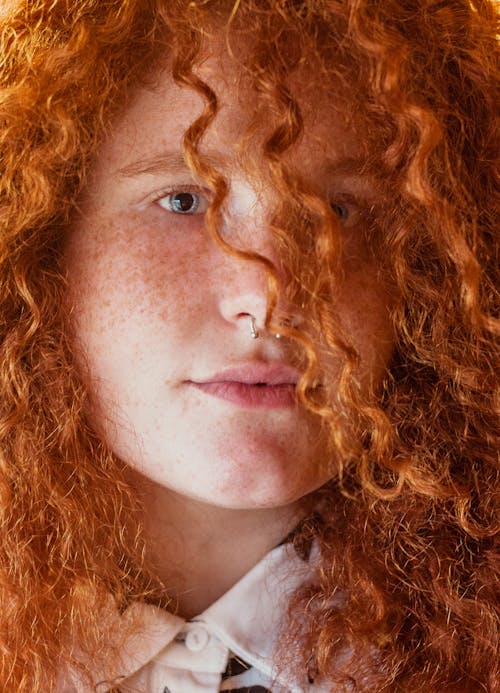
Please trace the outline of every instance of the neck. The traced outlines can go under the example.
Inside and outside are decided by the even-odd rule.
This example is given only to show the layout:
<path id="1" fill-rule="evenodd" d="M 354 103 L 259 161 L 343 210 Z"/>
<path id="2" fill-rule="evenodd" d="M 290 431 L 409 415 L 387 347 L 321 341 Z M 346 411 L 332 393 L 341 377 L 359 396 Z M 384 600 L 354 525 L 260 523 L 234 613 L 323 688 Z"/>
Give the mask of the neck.
<path id="1" fill-rule="evenodd" d="M 185 618 L 196 616 L 218 599 L 291 531 L 304 514 L 298 502 L 281 508 L 231 509 L 222 508 L 179 495 L 161 486 L 142 480 L 142 487 L 146 497 L 144 522 L 147 551 L 146 559 L 165 586 L 166 591 L 179 615 Z"/>

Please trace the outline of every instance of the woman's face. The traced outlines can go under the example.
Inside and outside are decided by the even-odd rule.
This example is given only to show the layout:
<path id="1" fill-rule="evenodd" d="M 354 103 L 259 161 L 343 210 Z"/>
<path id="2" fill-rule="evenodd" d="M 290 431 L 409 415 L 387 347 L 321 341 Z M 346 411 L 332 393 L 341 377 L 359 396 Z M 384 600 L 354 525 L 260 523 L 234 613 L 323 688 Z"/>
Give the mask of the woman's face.
<path id="1" fill-rule="evenodd" d="M 165 72 L 154 89 L 140 91 L 122 115 L 98 154 L 93 176 L 80 203 L 81 212 L 66 244 L 66 257 L 79 360 L 90 372 L 93 422 L 112 450 L 128 465 L 152 481 L 183 496 L 227 508 L 268 508 L 289 505 L 326 482 L 319 424 L 313 416 L 296 405 L 291 394 L 297 375 L 290 367 L 286 339 L 277 339 L 262 328 L 266 311 L 266 275 L 256 263 L 244 263 L 224 253 L 204 229 L 204 214 L 211 194 L 193 178 L 182 158 L 183 131 L 203 110 L 203 100 L 190 90 L 179 88 Z M 200 147 L 224 173 L 231 184 L 223 233 L 232 244 L 261 253 L 280 267 L 266 219 L 273 213 L 273 191 L 264 176 L 256 182 L 241 170 L 237 149 L 245 121 L 235 87 L 212 75 L 207 78 L 220 97 L 220 111 Z M 369 380 L 380 381 L 392 349 L 386 296 L 377 279 L 377 268 L 356 230 L 355 211 L 348 207 L 343 222 L 348 239 L 343 283 L 337 307 Z M 370 197 L 370 181 L 338 176 L 336 163 L 358 154 L 353 138 L 336 123 L 333 110 L 320 118 L 306 117 L 306 134 L 289 156 L 314 188 L 326 195 Z M 299 309 L 281 304 L 280 308 L 300 324 Z M 251 315 L 260 337 L 252 338 Z"/>

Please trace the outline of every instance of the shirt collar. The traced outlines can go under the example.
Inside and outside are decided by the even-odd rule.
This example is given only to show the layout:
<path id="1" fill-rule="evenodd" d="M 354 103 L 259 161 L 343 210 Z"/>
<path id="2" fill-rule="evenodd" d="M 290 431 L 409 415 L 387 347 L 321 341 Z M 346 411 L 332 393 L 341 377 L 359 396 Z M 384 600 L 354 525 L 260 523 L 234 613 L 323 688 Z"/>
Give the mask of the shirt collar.
<path id="1" fill-rule="evenodd" d="M 226 593 L 196 619 L 204 622 L 215 635 L 228 646 L 232 652 L 270 676 L 273 674 L 272 661 L 280 632 L 284 624 L 291 595 L 297 588 L 311 573 L 311 565 L 298 557 L 292 545 L 288 543 L 277 547 L 266 556 Z"/>
<path id="2" fill-rule="evenodd" d="M 271 678 L 275 675 L 272 662 L 279 634 L 284 624 L 291 593 L 311 574 L 311 564 L 314 560 L 314 550 L 308 563 L 298 557 L 290 543 L 277 547 L 268 554 L 227 592 L 207 609 L 190 621 L 202 624 L 230 651 Z M 105 682 L 119 680 L 124 682 L 149 663 L 162 658 L 162 654 L 187 625 L 185 620 L 153 605 L 134 603 L 121 615 L 114 609 L 106 616 L 107 626 L 111 625 L 113 634 L 113 646 L 120 651 L 114 666 L 94 673 L 95 691 L 106 691 Z M 83 684 L 78 684 L 74 675 L 70 678 L 73 688 L 61 686 L 58 690 L 86 690 Z M 300 690 L 290 681 L 280 680 L 281 685 L 287 685 L 290 690 Z"/>

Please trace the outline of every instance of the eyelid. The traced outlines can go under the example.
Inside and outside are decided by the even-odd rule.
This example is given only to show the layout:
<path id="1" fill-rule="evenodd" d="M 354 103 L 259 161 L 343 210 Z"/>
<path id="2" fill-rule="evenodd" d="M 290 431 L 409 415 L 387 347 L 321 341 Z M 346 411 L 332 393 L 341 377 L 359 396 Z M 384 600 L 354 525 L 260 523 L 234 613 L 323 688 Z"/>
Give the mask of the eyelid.
<path id="1" fill-rule="evenodd" d="M 207 203 L 207 208 L 210 204 L 213 193 L 206 188 L 192 184 L 187 184 L 177 183 L 165 187 L 159 190 L 158 190 L 149 197 L 149 201 L 156 204 L 162 199 L 176 193 L 192 193 L 200 196 L 206 199 Z"/>
<path id="2" fill-rule="evenodd" d="M 349 228 L 350 226 L 354 226 L 359 220 L 363 210 L 363 205 L 360 199 L 350 193 L 333 193 L 328 196 L 329 203 L 333 210 L 335 205 L 346 207 L 349 213 L 348 216 L 345 220 L 339 219 L 341 226 Z"/>

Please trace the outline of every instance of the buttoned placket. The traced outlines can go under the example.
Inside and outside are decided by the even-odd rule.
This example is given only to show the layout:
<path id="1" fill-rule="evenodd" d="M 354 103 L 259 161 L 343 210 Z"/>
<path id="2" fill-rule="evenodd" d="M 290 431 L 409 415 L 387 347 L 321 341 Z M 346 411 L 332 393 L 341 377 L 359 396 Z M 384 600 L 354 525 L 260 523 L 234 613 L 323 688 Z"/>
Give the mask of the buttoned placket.
<path id="1" fill-rule="evenodd" d="M 110 660 L 109 665 L 95 670 L 93 690 L 97 693 L 118 689 L 123 693 L 219 693 L 223 674 L 231 657 L 235 656 L 252 668 L 260 686 L 269 687 L 277 693 L 324 693 L 332 690 L 330 684 L 317 679 L 313 682 L 284 673 L 276 677 L 273 667 L 273 657 L 289 597 L 310 573 L 316 560 L 314 549 L 306 563 L 299 557 L 291 546 L 287 544 L 275 548 L 224 595 L 201 614 L 188 622 L 177 616 L 153 605 L 134 603 L 122 614 L 118 613 L 111 600 L 106 620 L 114 625 L 116 647 L 120 639 L 120 661 Z M 58 693 L 89 693 L 88 681 L 76 670 L 61 671 L 60 684 L 56 689 Z M 338 606 L 343 596 L 339 594 L 334 598 Z"/>
<path id="2" fill-rule="evenodd" d="M 126 690 L 146 690 L 152 693 L 218 693 L 222 675 L 226 669 L 229 657 L 229 650 L 208 628 L 204 621 L 196 620 L 186 623 L 174 639 L 152 659 L 153 665 L 139 671 L 126 682 Z"/>

